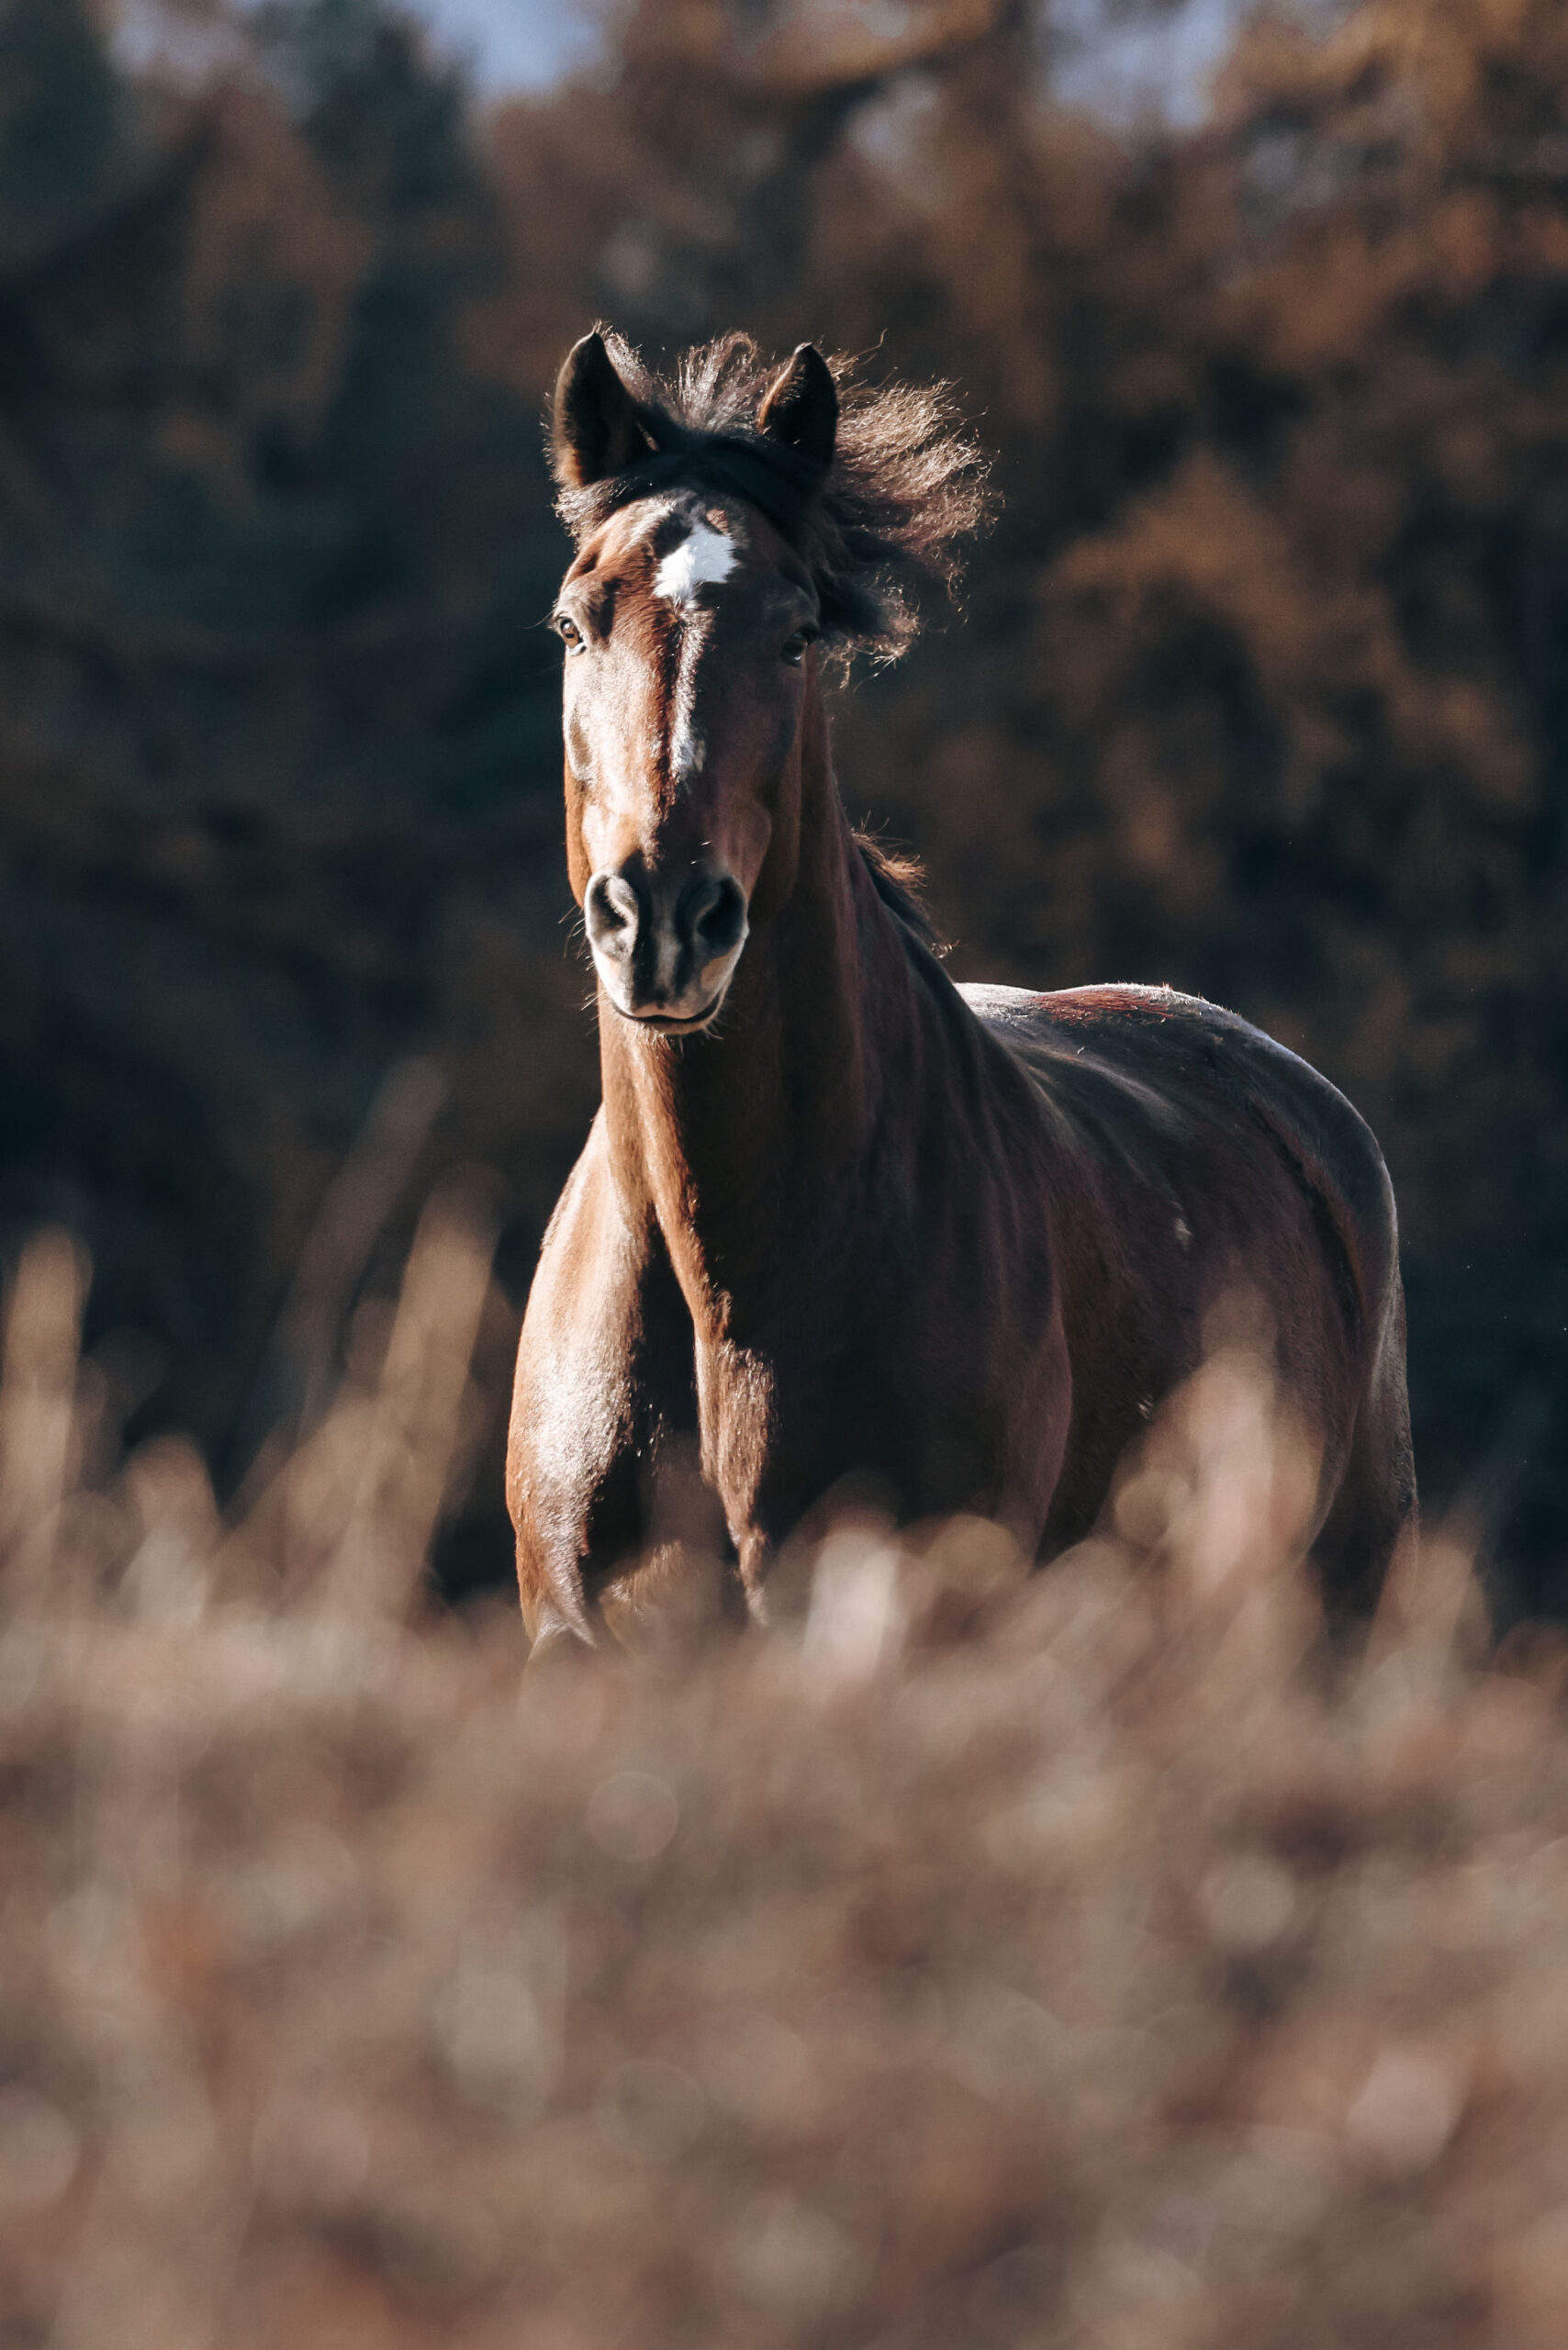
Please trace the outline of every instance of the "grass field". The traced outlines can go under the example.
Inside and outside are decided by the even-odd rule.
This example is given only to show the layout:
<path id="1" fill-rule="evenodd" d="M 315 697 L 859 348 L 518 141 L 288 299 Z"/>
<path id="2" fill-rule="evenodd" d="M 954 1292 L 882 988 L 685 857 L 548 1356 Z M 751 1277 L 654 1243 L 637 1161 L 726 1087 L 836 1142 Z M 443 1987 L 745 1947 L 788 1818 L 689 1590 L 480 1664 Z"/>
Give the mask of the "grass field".
<path id="1" fill-rule="evenodd" d="M 422 1562 L 465 1439 L 465 1379 L 487 1274 L 482 1235 L 452 1202 L 427 1215 L 398 1311 L 309 1435 L 267 1460 L 221 1515 L 195 1452 L 167 1440 L 121 1458 L 101 1374 L 75 1352 L 85 1267 L 60 1236 L 35 1241 L 10 1286 L 0 1426 L 0 2344 L 61 2350 L 1560 2350 L 1568 2338 L 1568 1651 L 1542 1631 L 1490 1658 L 1462 1541 L 1438 1528 L 1356 1662 L 1326 1661 L 1308 1598 L 1273 1537 L 1298 1468 L 1255 1355 L 1223 1347 L 1133 1465 L 1110 1538 L 1030 1578 L 994 1528 L 958 1521 L 896 1542 L 871 1518 L 847 1519 L 797 1566 L 799 1620 L 668 1667 L 606 1658 L 521 1677 L 524 1640 L 507 1607 L 437 1617 L 420 1599 Z"/>

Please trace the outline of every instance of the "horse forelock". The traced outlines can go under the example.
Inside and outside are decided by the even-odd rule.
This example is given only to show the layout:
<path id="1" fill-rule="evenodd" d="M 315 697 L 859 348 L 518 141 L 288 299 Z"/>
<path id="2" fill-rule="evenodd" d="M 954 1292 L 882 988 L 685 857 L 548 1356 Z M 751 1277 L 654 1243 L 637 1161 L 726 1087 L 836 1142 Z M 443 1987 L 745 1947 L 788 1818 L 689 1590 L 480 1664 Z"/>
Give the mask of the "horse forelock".
<path id="1" fill-rule="evenodd" d="M 817 485 L 791 452 L 766 442 L 759 434 L 746 441 L 726 433 L 700 433 L 672 428 L 678 435 L 678 446 L 658 448 L 637 464 L 586 487 L 561 489 L 557 498 L 557 509 L 579 546 L 620 510 L 644 501 L 657 500 L 666 513 L 683 493 L 720 499 L 738 498 L 764 513 L 790 545 L 801 549 L 810 537 L 809 518 Z"/>

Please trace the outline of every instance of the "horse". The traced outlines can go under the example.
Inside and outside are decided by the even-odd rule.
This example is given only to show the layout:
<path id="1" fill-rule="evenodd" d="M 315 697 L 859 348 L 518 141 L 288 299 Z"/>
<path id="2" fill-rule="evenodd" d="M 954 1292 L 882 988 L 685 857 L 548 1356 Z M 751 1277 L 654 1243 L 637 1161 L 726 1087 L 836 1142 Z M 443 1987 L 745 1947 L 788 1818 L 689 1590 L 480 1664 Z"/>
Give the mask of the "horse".
<path id="1" fill-rule="evenodd" d="M 563 643 L 566 862 L 596 978 L 603 1102 L 546 1232 L 520 1341 L 507 1469 L 523 1614 L 535 1648 L 632 1637 L 668 1603 L 696 1550 L 722 1560 L 723 1606 L 739 1619 L 767 1619 L 769 1572 L 792 1530 L 829 1495 L 870 1488 L 902 1523 L 964 1512 L 998 1521 L 1044 1561 L 1101 1521 L 1121 1462 L 1204 1358 L 1205 1326 L 1221 1300 L 1244 1292 L 1273 1333 L 1274 1371 L 1318 1463 L 1298 1541 L 1338 1617 L 1367 1614 L 1416 1511 L 1394 1200 L 1380 1149 L 1363 1119 L 1323 1076 L 1235 1013 L 1163 987 L 1109 984 L 1047 993 L 952 982 L 905 869 L 848 822 L 834 777 L 823 688 L 833 661 L 902 649 L 931 591 L 953 586 L 959 542 L 984 516 L 983 464 L 944 386 L 867 386 L 807 343 L 777 366 L 731 335 L 657 378 L 623 342 L 596 330 L 571 350 L 555 386 L 549 434 L 560 512 L 577 547 L 552 615 Z"/>

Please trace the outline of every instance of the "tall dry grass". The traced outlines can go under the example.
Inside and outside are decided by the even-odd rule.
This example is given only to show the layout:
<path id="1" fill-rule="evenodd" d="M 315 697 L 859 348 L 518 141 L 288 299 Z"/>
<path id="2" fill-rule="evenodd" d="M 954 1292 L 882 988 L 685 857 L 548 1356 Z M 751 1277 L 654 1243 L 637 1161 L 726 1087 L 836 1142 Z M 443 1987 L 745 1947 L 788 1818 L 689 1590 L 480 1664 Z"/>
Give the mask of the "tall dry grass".
<path id="1" fill-rule="evenodd" d="M 166 1441 L 121 1459 L 106 1381 L 76 1349 L 87 1267 L 62 1236 L 36 1239 L 10 1282 L 0 1397 L 0 2343 L 69 2350 L 1560 2350 L 1568 2334 L 1568 1793 L 1561 1646 L 1543 1635 L 1487 1663 L 1463 1550 L 1438 1537 L 1405 1573 L 1364 1659 L 1328 1667 L 1287 1543 L 1303 1471 L 1256 1348 L 1232 1335 L 1130 1463 L 1109 1537 L 1030 1578 L 994 1528 L 958 1521 L 896 1541 L 873 1517 L 846 1518 L 795 1566 L 799 1620 L 703 1651 L 676 1673 L 610 1658 L 527 1677 L 510 1610 L 438 1619 L 420 1604 L 421 1565 L 468 1441 L 467 1365 L 487 1281 L 488 1232 L 472 1199 L 450 1192 L 425 1215 L 394 1317 L 361 1328 L 337 1394 L 220 1512 L 195 1452 Z"/>

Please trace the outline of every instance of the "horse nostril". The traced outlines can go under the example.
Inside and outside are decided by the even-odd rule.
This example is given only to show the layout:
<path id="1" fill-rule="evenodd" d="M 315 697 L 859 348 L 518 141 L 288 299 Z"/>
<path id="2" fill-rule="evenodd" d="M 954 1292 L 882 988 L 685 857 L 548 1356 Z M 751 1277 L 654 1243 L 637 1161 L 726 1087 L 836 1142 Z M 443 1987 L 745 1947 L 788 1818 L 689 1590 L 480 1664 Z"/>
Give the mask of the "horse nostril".
<path id="1" fill-rule="evenodd" d="M 598 951 L 621 959 L 630 955 L 636 943 L 641 914 L 637 892 L 622 875 L 600 873 L 590 881 L 584 901 L 585 923 L 591 946 Z"/>
<path id="2" fill-rule="evenodd" d="M 738 883 L 726 874 L 711 881 L 697 906 L 693 924 L 693 935 L 705 960 L 711 961 L 732 951 L 745 933 L 746 919 L 746 900 Z"/>

